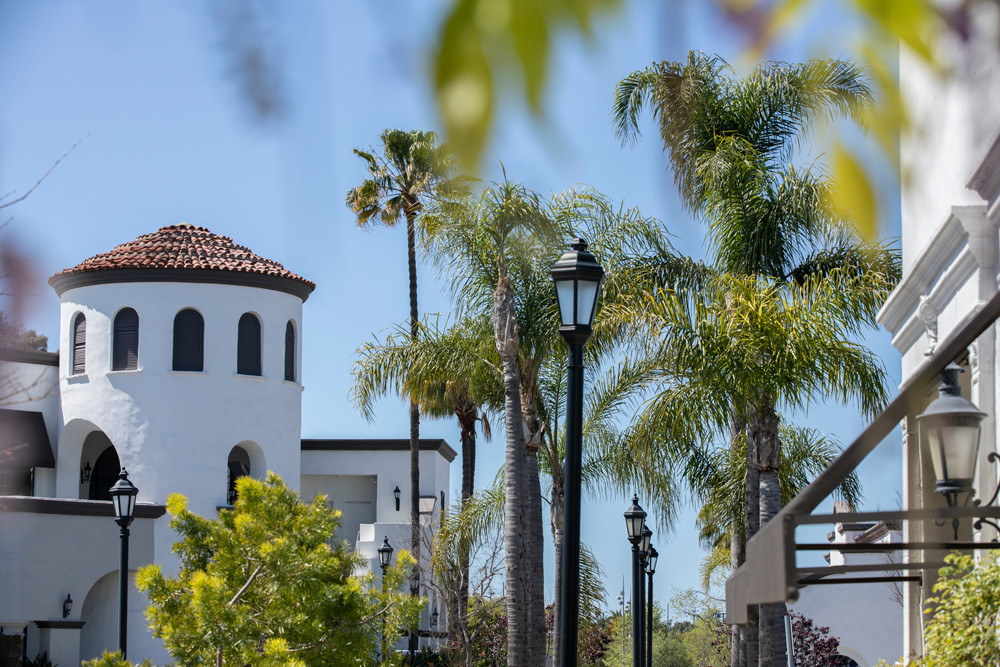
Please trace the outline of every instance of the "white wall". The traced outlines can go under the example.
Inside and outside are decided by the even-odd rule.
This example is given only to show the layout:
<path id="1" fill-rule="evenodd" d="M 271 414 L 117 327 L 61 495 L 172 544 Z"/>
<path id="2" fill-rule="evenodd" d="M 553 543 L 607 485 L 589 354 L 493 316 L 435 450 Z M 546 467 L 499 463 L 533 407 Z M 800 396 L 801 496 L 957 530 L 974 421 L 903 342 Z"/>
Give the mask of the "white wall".
<path id="1" fill-rule="evenodd" d="M 0 407 L 13 410 L 41 413 L 54 456 L 58 458 L 58 435 L 61 429 L 60 406 L 58 395 L 58 371 L 57 366 L 0 360 Z M 34 492 L 36 496 L 55 496 L 55 468 L 35 468 L 35 488 Z"/>
<path id="2" fill-rule="evenodd" d="M 89 431 L 101 430 L 110 438 L 139 493 L 139 501 L 164 503 L 172 492 L 186 495 L 192 512 L 211 517 L 226 500 L 228 453 L 237 443 L 265 462 L 251 472 L 256 478 L 273 469 L 290 487 L 298 489 L 302 385 L 284 380 L 284 337 L 287 321 L 294 320 L 297 332 L 296 347 L 301 350 L 302 301 L 293 295 L 273 290 L 235 285 L 145 282 L 92 285 L 68 290 L 62 295 L 60 349 L 72 350 L 71 327 L 78 311 L 87 317 L 86 374 L 71 376 L 72 354 L 63 354 L 59 371 L 63 424 L 56 477 L 57 495 L 74 498 L 78 492 L 81 447 Z M 172 372 L 173 318 L 183 308 L 196 308 L 204 319 L 204 372 Z M 139 316 L 138 369 L 111 372 L 113 317 L 122 307 L 133 307 Z M 262 377 L 236 375 L 237 324 L 244 312 L 257 313 L 262 324 Z M 173 539 L 164 521 L 158 538 L 156 560 L 168 566 L 175 561 L 169 549 Z"/>
<path id="3" fill-rule="evenodd" d="M 966 188 L 966 184 L 1000 129 L 997 111 L 1000 107 L 1000 51 L 997 47 L 998 8 L 991 3 L 974 3 L 971 19 L 975 37 L 965 41 L 953 31 L 946 31 L 933 40 L 935 55 L 944 66 L 941 74 L 933 73 L 920 58 L 903 47 L 900 54 L 900 87 L 907 110 L 913 122 L 913 132 L 903 134 L 900 150 L 904 179 L 902 191 L 902 242 L 904 273 L 909 269 L 953 205 L 983 203 L 978 196 Z"/>

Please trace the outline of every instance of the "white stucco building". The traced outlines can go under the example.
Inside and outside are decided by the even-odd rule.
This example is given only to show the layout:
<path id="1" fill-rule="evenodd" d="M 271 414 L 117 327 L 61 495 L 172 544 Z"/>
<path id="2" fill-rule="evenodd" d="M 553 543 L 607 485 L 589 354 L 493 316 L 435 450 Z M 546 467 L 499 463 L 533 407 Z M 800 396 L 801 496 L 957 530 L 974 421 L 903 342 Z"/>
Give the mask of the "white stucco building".
<path id="1" fill-rule="evenodd" d="M 921 58 L 903 48 L 900 57 L 900 87 L 916 131 L 905 135 L 899 150 L 905 178 L 901 194 L 903 279 L 880 313 L 879 320 L 893 336 L 893 344 L 902 354 L 902 380 L 910 378 L 934 349 L 963 323 L 968 314 L 997 293 L 1000 213 L 1000 59 L 997 7 L 988 2 L 971 7 L 971 31 L 966 35 L 947 29 L 932 42 L 942 68 L 935 73 Z M 987 461 L 987 453 L 998 451 L 997 334 L 994 323 L 956 360 L 966 371 L 960 378 L 963 394 L 988 415 L 982 425 L 980 460 L 975 484 L 977 497 L 988 501 L 997 485 L 997 467 Z M 934 489 L 934 477 L 929 458 L 920 446 L 915 418 L 937 394 L 936 386 L 930 386 L 903 422 L 903 502 L 906 509 L 944 507 L 945 501 Z M 922 580 L 904 585 L 904 656 L 922 655 L 925 602 L 937 577 L 936 569 L 921 570 Z M 954 539 L 950 522 L 940 527 L 929 521 L 908 521 L 904 526 L 905 542 L 936 542 Z M 975 532 L 967 520 L 962 522 L 959 540 L 989 541 L 995 535 L 990 528 Z M 940 551 L 910 551 L 906 557 L 913 562 L 937 562 L 944 556 Z"/>
<path id="2" fill-rule="evenodd" d="M 272 470 L 307 499 L 322 491 L 344 515 L 336 538 L 346 539 L 373 564 L 383 535 L 397 548 L 409 548 L 409 503 L 397 507 L 394 491 L 410 498 L 408 440 L 301 440 L 303 304 L 314 289 L 313 283 L 207 229 L 181 224 L 165 227 L 62 271 L 49 281 L 61 299 L 59 354 L 0 350 L 0 630 L 24 636 L 28 658 L 43 652 L 64 667 L 117 647 L 118 540 L 107 492 L 123 466 L 141 493 L 130 538 L 130 572 L 151 561 L 175 571 L 174 538 L 163 506 L 171 492 L 186 495 L 191 511 L 209 517 L 234 501 L 233 481 L 243 474 L 261 478 Z M 456 453 L 443 440 L 421 441 L 421 511 L 430 526 L 449 501 L 449 465 Z M 170 661 L 161 644 L 146 630 L 143 595 L 132 589 L 129 606 L 129 657 Z M 68 617 L 61 613 L 67 594 L 75 601 Z M 433 632 L 426 611 L 420 629 Z"/>
<path id="3" fill-rule="evenodd" d="M 824 574 L 804 579 L 798 600 L 788 605 L 789 609 L 811 619 L 818 625 L 830 628 L 830 633 L 840 639 L 838 655 L 851 659 L 857 667 L 871 667 L 883 659 L 892 664 L 902 653 L 902 584 L 895 582 L 840 584 L 850 574 Z M 879 522 L 839 522 L 827 536 L 831 549 L 825 556 L 827 565 L 832 567 L 877 564 L 901 558 L 900 552 L 864 551 L 837 549 L 841 545 L 878 545 L 902 542 L 902 534 L 898 526 Z M 837 500 L 834 505 L 834 513 L 845 513 L 850 511 L 846 503 Z"/>

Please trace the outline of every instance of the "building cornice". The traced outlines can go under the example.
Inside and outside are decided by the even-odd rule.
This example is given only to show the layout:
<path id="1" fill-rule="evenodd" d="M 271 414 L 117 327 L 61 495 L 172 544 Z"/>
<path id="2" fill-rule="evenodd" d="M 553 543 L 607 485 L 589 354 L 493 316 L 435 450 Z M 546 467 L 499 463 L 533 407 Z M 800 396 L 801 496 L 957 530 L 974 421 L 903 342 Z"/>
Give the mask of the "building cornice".
<path id="1" fill-rule="evenodd" d="M 17 512 L 43 514 L 54 514 L 74 516 L 91 516 L 114 517 L 114 509 L 111 501 L 54 498 L 23 496 L 0 496 L 0 512 Z M 148 503 L 136 503 L 134 515 L 136 519 L 157 519 L 166 513 L 166 506 Z"/>
<path id="2" fill-rule="evenodd" d="M 50 278 L 50 284 L 60 297 L 68 290 L 81 287 L 104 284 L 148 282 L 162 282 L 208 284 L 222 284 L 269 289 L 294 295 L 305 302 L 314 289 L 313 284 L 281 276 L 239 271 L 211 269 L 201 269 L 152 268 L 148 269 L 113 269 L 62 274 Z"/>
<path id="3" fill-rule="evenodd" d="M 926 325 L 940 313 L 964 284 L 980 269 L 995 270 L 993 255 L 988 245 L 997 242 L 996 231 L 987 218 L 985 206 L 955 206 L 922 251 L 912 266 L 880 310 L 877 319 L 893 336 L 892 343 L 899 350 L 904 352 L 914 345 L 926 329 Z M 978 298 L 988 298 L 988 294 L 977 294 Z M 996 275 L 989 277 L 995 286 Z"/>
<path id="4" fill-rule="evenodd" d="M 408 439 L 301 439 L 301 451 L 409 451 L 410 445 Z M 420 439 L 419 444 L 420 451 L 438 451 L 450 464 L 457 456 L 457 452 L 442 439 Z"/>
<path id="5" fill-rule="evenodd" d="M 992 143 L 967 184 L 968 188 L 978 193 L 987 202 L 991 210 L 1000 198 L 1000 135 L 999 133 Z"/>
<path id="6" fill-rule="evenodd" d="M 0 347 L 0 361 L 4 361 L 20 363 L 54 366 L 58 367 L 59 361 L 59 357 L 58 352 L 34 351 Z"/>

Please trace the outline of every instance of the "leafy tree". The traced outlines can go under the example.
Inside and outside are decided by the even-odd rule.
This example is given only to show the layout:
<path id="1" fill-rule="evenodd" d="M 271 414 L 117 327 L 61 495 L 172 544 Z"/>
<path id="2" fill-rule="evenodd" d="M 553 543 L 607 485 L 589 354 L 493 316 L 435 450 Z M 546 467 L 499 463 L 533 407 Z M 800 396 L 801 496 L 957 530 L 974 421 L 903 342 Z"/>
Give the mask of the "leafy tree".
<path id="1" fill-rule="evenodd" d="M 175 494 L 168 499 L 172 528 L 181 538 L 172 548 L 181 561 L 177 577 L 165 577 L 159 564 L 145 566 L 137 572 L 136 585 L 150 600 L 147 616 L 154 635 L 161 638 L 170 654 L 181 664 L 306 666 L 311 665 L 355 665 L 374 656 L 383 620 L 392 631 L 413 627 L 425 600 L 399 593 L 415 562 L 408 552 L 401 550 L 379 586 L 372 575 L 350 576 L 363 565 L 361 558 L 349 552 L 346 542 L 332 542 L 340 512 L 328 509 L 323 494 L 306 504 L 272 472 L 264 482 L 246 476 L 238 480 L 238 497 L 233 510 L 222 511 L 217 519 L 206 519 L 187 511 L 185 497 Z"/>
<path id="2" fill-rule="evenodd" d="M 1000 565 L 995 555 L 984 559 L 977 563 L 971 555 L 953 553 L 945 558 L 946 566 L 940 570 L 940 577 L 933 587 L 933 596 L 927 599 L 926 618 L 924 625 L 924 656 L 911 663 L 920 667 L 942 667 L 956 665 L 1000 665 L 1000 643 L 997 638 L 1000 621 Z"/>
<path id="3" fill-rule="evenodd" d="M 101 657 L 82 662 L 83 667 L 154 667 L 148 658 L 139 663 L 133 663 L 121 657 L 119 652 L 105 651 Z"/>
<path id="4" fill-rule="evenodd" d="M 0 348 L 15 349 L 33 351 L 47 351 L 48 340 L 46 336 L 37 334 L 36 330 L 26 330 L 21 321 L 9 319 L 5 313 L 0 310 Z"/>
<path id="5" fill-rule="evenodd" d="M 846 658 L 837 654 L 840 642 L 838 638 L 829 634 L 829 627 L 816 625 L 813 620 L 791 610 L 790 613 L 793 641 L 793 651 L 796 667 L 846 667 L 850 664 Z"/>
<path id="6" fill-rule="evenodd" d="M 416 245 L 416 225 L 418 217 L 426 202 L 459 195 L 464 191 L 466 179 L 455 175 L 452 156 L 447 147 L 439 146 L 434 132 L 387 129 L 381 134 L 382 154 L 356 149 L 354 153 L 364 161 L 368 173 L 366 179 L 347 193 L 346 204 L 356 216 L 359 227 L 365 227 L 377 221 L 391 228 L 404 217 L 407 232 L 410 326 L 411 340 L 418 339 L 419 314 L 417 298 Z M 411 584 L 411 594 L 416 597 L 419 591 L 420 542 L 419 492 L 419 410 L 416 398 L 410 400 L 411 547 L 416 563 Z M 410 650 L 416 649 L 416 637 L 411 635 Z"/>

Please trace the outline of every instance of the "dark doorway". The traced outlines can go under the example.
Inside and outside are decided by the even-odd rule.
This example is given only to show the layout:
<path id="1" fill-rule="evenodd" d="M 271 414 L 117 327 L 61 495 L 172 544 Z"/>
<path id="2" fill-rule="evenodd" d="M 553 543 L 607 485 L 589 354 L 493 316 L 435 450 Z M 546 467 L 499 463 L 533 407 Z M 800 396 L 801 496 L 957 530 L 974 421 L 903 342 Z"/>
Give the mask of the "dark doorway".
<path id="1" fill-rule="evenodd" d="M 111 500 L 109 492 L 111 487 L 116 483 L 121 469 L 119 458 L 114 446 L 109 446 L 101 453 L 93 467 L 90 485 L 89 500 Z"/>

